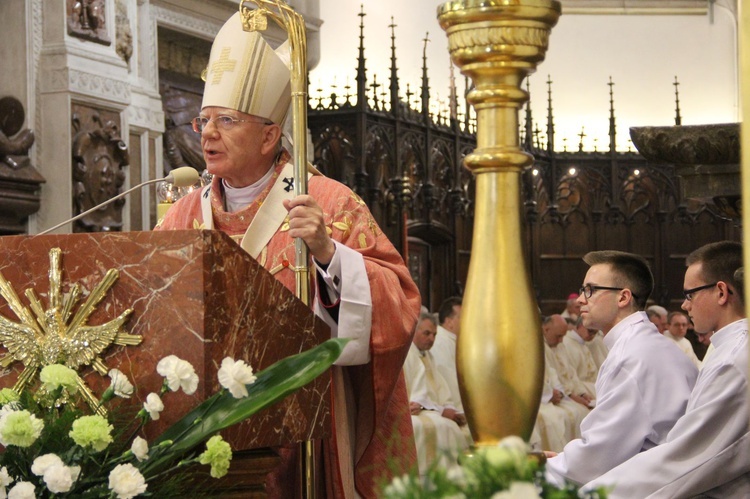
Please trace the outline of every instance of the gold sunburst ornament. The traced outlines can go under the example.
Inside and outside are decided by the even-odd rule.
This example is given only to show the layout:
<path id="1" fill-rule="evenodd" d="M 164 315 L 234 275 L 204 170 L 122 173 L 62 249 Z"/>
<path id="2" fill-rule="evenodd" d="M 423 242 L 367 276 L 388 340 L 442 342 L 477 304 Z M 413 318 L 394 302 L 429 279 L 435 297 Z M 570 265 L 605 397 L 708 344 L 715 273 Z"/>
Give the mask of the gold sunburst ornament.
<path id="1" fill-rule="evenodd" d="M 99 355 L 111 345 L 139 345 L 142 340 L 142 336 L 125 333 L 121 328 L 133 310 L 128 309 L 116 318 L 102 325 L 92 326 L 87 324 L 88 318 L 118 278 L 120 273 L 115 269 L 110 269 L 73 315 L 73 311 L 81 295 L 81 287 L 76 283 L 64 297 L 61 288 L 61 250 L 53 247 L 49 254 L 50 259 L 48 309 L 44 309 L 34 289 L 27 289 L 24 293 L 30 303 L 28 307 L 23 304 L 13 288 L 0 271 L 0 293 L 21 322 L 14 322 L 0 314 L 0 342 L 9 352 L 0 359 L 0 366 L 6 368 L 16 361 L 21 362 L 25 367 L 13 388 L 19 394 L 42 367 L 53 364 L 63 364 L 76 371 L 83 366 L 90 366 L 102 375 L 107 375 L 108 369 Z M 107 413 L 79 375 L 77 381 L 78 388 L 92 409 L 103 415 Z"/>

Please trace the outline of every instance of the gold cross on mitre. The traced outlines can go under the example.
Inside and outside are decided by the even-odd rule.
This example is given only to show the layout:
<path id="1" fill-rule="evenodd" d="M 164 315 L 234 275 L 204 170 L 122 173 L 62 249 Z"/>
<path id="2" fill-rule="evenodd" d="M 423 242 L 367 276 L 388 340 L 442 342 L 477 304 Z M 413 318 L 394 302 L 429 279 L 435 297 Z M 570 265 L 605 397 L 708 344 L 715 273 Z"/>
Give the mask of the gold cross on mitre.
<path id="1" fill-rule="evenodd" d="M 221 51 L 219 59 L 212 64 L 210 72 L 213 74 L 212 84 L 217 85 L 221 82 L 224 72 L 230 72 L 234 71 L 237 63 L 237 59 L 229 59 L 229 55 L 232 47 L 224 47 Z"/>

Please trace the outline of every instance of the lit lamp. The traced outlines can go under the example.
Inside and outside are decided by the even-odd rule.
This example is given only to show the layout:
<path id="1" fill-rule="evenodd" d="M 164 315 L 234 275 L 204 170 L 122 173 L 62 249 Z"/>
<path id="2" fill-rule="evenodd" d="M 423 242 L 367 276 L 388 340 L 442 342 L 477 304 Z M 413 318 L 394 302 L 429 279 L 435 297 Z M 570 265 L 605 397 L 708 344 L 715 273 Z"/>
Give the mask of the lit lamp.
<path id="1" fill-rule="evenodd" d="M 528 272 L 522 238 L 521 174 L 524 167 L 531 165 L 533 158 L 519 149 L 518 112 L 529 96 L 520 86 L 523 80 L 544 58 L 551 29 L 561 14 L 560 2 L 553 0 L 459 0 L 445 3 L 438 8 L 438 19 L 447 36 L 451 57 L 462 73 L 473 80 L 474 88 L 467 97 L 477 113 L 477 149 L 465 158 L 465 166 L 476 175 L 475 218 L 471 259 L 462 309 L 461 333 L 458 340 L 457 362 L 461 395 L 475 442 L 479 446 L 491 446 L 505 436 L 518 435 L 528 440 L 533 429 L 542 390 L 544 362 L 540 318 Z"/>
<path id="2" fill-rule="evenodd" d="M 172 205 L 178 198 L 177 187 L 176 189 L 172 183 L 162 182 L 157 185 L 156 191 L 157 203 L 157 220 L 161 220 Z"/>

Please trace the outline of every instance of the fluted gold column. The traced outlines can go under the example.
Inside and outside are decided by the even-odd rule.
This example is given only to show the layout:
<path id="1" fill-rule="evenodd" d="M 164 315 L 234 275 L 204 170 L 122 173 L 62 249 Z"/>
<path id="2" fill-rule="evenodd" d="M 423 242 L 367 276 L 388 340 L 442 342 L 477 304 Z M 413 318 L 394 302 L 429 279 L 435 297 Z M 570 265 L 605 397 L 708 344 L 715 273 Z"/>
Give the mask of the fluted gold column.
<path id="1" fill-rule="evenodd" d="M 518 136 L 518 112 L 529 96 L 521 87 L 522 80 L 544 59 L 551 28 L 557 23 L 561 10 L 560 2 L 551 0 L 460 0 L 445 3 L 438 8 L 438 18 L 448 37 L 449 49 L 454 62 L 475 84 L 468 98 L 477 113 L 477 149 L 465 159 L 465 164 L 476 176 L 475 218 L 471 259 L 463 305 L 457 357 L 461 395 L 476 444 L 480 446 L 493 445 L 504 436 L 517 435 L 529 439 L 539 406 L 543 377 L 543 349 L 538 311 L 528 273 L 522 235 L 521 172 L 534 158 L 520 150 Z"/>

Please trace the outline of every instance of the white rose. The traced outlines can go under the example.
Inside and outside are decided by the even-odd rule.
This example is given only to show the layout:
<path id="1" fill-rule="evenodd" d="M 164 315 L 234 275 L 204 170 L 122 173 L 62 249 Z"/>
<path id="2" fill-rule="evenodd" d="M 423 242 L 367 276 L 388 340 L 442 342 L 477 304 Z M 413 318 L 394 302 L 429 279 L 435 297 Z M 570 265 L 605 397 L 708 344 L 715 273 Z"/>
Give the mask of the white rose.
<path id="1" fill-rule="evenodd" d="M 128 379 L 126 375 L 117 369 L 111 369 L 108 374 L 111 380 L 111 386 L 116 396 L 124 398 L 130 398 L 134 391 L 134 388 Z"/>
<path id="2" fill-rule="evenodd" d="M 72 467 L 55 465 L 48 468 L 45 472 L 43 476 L 44 481 L 50 491 L 55 494 L 69 492 L 73 484 L 80 474 L 80 467 L 78 466 Z"/>
<path id="3" fill-rule="evenodd" d="M 39 476 L 43 476 L 47 470 L 51 467 L 56 466 L 65 466 L 65 465 L 61 458 L 55 454 L 51 453 L 37 457 L 32 464 L 31 470 L 33 474 Z"/>
<path id="4" fill-rule="evenodd" d="M 129 464 L 121 464 L 117 466 L 110 472 L 108 487 L 117 495 L 118 499 L 129 499 L 146 491 L 147 485 L 144 478 L 135 466 Z"/>
<path id="5" fill-rule="evenodd" d="M 19 482 L 8 492 L 8 499 L 35 499 L 35 487 L 32 483 L 28 482 Z"/>
<path id="6" fill-rule="evenodd" d="M 230 356 L 223 359 L 221 367 L 218 372 L 218 377 L 220 384 L 230 392 L 234 398 L 241 398 L 249 396 L 246 385 L 254 382 L 256 378 L 253 374 L 253 369 L 242 360 L 234 361 Z"/>
<path id="7" fill-rule="evenodd" d="M 136 436 L 131 446 L 131 450 L 138 460 L 139 461 L 143 461 L 148 459 L 148 454 L 149 450 L 147 441 L 139 436 Z"/>
<path id="8" fill-rule="evenodd" d="M 192 365 L 188 362 L 173 355 L 170 355 L 160 360 L 157 366 L 157 371 L 161 376 L 165 377 L 170 390 L 175 392 L 181 388 L 188 395 L 195 393 L 198 383 L 198 377 Z"/>
<path id="9" fill-rule="evenodd" d="M 163 411 L 164 407 L 163 403 L 160 398 L 158 394 L 154 393 L 150 393 L 147 397 L 143 405 L 144 409 L 148 412 L 152 420 L 158 420 L 160 416 L 159 412 Z"/>

